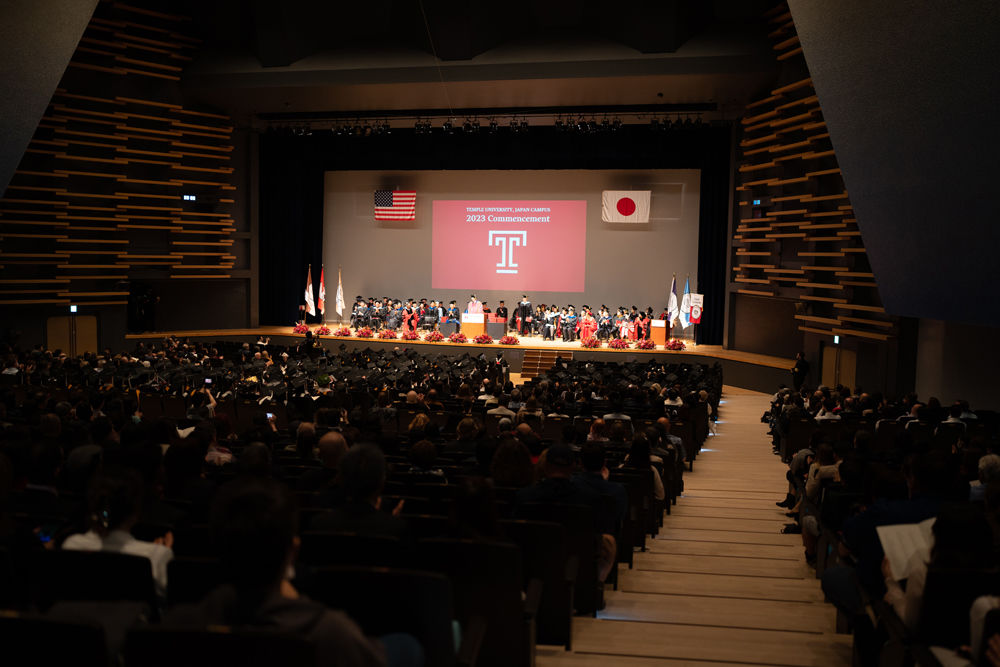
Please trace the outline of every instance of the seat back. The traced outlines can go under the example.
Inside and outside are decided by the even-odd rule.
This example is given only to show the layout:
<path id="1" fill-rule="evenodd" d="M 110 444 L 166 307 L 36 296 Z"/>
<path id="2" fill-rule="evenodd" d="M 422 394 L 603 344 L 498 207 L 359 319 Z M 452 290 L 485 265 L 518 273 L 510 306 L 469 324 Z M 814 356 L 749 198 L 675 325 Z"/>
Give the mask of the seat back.
<path id="1" fill-rule="evenodd" d="M 502 520 L 501 525 L 508 540 L 519 547 L 521 554 L 523 585 L 527 588 L 528 581 L 533 578 L 542 582 L 542 594 L 536 622 L 537 642 L 541 644 L 561 644 L 571 649 L 571 622 L 573 611 L 573 594 L 578 565 L 576 559 L 571 557 L 567 547 L 566 529 L 556 522 L 520 520 Z"/>
<path id="2" fill-rule="evenodd" d="M 316 667 L 316 653 L 314 645 L 305 638 L 260 630 L 238 630 L 230 628 L 218 628 L 211 630 L 166 629 L 160 626 L 130 630 L 126 638 L 124 652 L 125 664 L 147 667 L 175 667 L 180 664 L 189 667 L 219 667 L 223 665 L 281 665 L 285 667 Z"/>
<path id="3" fill-rule="evenodd" d="M 579 564 L 574 592 L 574 604 L 577 613 L 586 614 L 596 613 L 598 604 L 597 587 L 597 535 L 592 508 L 586 506 L 559 504 L 528 503 L 518 506 L 517 511 L 518 518 L 554 522 L 563 526 L 567 532 L 567 546 L 571 555 L 576 556 Z"/>
<path id="4" fill-rule="evenodd" d="M 3 639 L 3 650 L 12 662 L 31 664 L 72 665 L 76 667 L 106 667 L 109 663 L 104 629 L 96 623 L 71 622 L 30 615 L 24 615 L 14 612 L 5 612 L 0 618 L 0 635 Z M 17 659 L 18 654 L 23 658 Z"/>
<path id="5" fill-rule="evenodd" d="M 217 559 L 211 558 L 194 558 L 176 557 L 168 563 L 167 572 L 168 581 L 167 598 L 167 607 L 179 604 L 192 604 L 201 601 L 216 587 L 226 582 L 225 572 Z"/>
<path id="6" fill-rule="evenodd" d="M 458 620 L 465 626 L 476 616 L 486 620 L 486 632 L 479 657 L 479 665 L 512 666 L 529 666 L 532 647 L 527 645 L 524 634 L 524 606 L 522 600 L 521 556 L 518 547 L 513 544 L 462 539 L 432 538 L 418 541 L 418 559 L 424 568 L 447 575 L 452 580 L 454 608 Z"/>
<path id="7" fill-rule="evenodd" d="M 152 574 L 152 562 L 146 557 L 101 551 L 39 550 L 28 562 L 29 578 L 33 599 L 40 609 L 45 609 L 58 600 L 118 601 L 123 600 L 149 603 L 151 609 L 156 609 L 156 598 Z"/>
<path id="8" fill-rule="evenodd" d="M 402 541 L 395 537 L 376 535 L 361 535 L 351 532 L 315 531 L 310 530 L 300 533 L 301 545 L 299 556 L 300 561 L 306 564 L 316 566 L 345 565 L 376 565 L 389 567 L 401 564 L 405 557 Z"/>
<path id="9" fill-rule="evenodd" d="M 413 635 L 423 646 L 427 665 L 454 665 L 455 657 L 452 623 L 454 616 L 452 602 L 452 584 L 446 576 L 438 573 L 398 569 L 335 566 L 318 568 L 303 589 L 307 595 L 334 608 L 344 610 L 370 637 L 389 633 L 404 632 Z"/>

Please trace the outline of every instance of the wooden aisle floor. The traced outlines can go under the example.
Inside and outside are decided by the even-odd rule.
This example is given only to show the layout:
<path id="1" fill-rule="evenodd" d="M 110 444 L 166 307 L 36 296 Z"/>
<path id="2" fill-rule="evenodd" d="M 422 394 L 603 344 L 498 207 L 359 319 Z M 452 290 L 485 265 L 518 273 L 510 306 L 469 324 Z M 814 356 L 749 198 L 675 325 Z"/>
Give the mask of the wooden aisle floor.
<path id="1" fill-rule="evenodd" d="M 685 491 L 655 540 L 647 540 L 647 551 L 635 555 L 634 569 L 621 568 L 619 590 L 606 592 L 607 607 L 595 618 L 574 617 L 572 652 L 559 647 L 538 646 L 537 667 L 581 667 L 617 665 L 628 667 L 739 665 L 850 665 L 851 637 L 835 634 L 835 609 L 824 601 L 818 581 L 805 561 L 800 536 L 778 533 L 787 520 L 775 502 L 784 499 L 784 465 L 772 453 L 765 426 L 758 421 L 768 404 L 768 395 L 726 386 L 716 436 L 710 436 L 694 465 L 694 471 L 685 474 Z"/>

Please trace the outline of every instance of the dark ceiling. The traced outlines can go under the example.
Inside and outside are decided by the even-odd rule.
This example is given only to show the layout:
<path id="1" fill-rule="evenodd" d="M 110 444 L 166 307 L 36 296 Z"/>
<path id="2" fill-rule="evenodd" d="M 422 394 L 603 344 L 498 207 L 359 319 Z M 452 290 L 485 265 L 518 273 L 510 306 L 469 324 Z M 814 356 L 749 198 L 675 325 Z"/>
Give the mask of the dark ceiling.
<path id="1" fill-rule="evenodd" d="M 428 109 L 710 104 L 721 109 L 738 108 L 773 83 L 777 69 L 761 16 L 773 1 L 624 0 L 618 3 L 515 0 L 506 3 L 450 0 L 378 0 L 352 4 L 327 0 L 227 0 L 191 2 L 188 9 L 204 42 L 202 53 L 184 75 L 187 92 L 234 115 L 240 123 L 251 123 L 262 114 L 301 115 L 378 109 L 397 112 Z"/>

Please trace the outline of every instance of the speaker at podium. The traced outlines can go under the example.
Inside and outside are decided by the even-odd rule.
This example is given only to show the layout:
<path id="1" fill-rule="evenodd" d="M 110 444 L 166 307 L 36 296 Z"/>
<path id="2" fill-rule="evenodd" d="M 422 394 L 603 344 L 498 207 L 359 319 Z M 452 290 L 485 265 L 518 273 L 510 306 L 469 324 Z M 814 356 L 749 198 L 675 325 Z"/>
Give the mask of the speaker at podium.
<path id="1" fill-rule="evenodd" d="M 475 337 L 486 333 L 486 317 L 484 313 L 462 313 L 461 331 L 467 338 L 472 339 Z"/>

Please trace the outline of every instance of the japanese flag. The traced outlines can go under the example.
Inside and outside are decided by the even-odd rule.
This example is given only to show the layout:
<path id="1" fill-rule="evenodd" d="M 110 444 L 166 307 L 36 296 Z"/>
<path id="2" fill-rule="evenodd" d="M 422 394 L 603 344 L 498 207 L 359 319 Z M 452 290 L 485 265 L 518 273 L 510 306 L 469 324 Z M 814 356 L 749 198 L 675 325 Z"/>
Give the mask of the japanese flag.
<path id="1" fill-rule="evenodd" d="M 648 223 L 650 208 L 650 191 L 602 191 L 602 218 L 603 222 L 622 223 Z"/>

